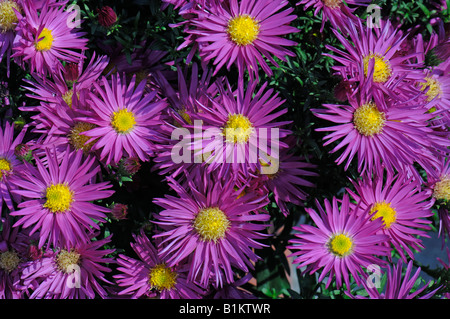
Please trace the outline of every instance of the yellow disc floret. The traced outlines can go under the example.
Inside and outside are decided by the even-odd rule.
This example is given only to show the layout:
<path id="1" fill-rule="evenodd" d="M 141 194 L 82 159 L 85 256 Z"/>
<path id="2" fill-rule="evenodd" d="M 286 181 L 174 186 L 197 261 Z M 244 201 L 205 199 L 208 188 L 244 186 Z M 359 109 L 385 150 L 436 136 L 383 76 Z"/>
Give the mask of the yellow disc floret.
<path id="1" fill-rule="evenodd" d="M 39 35 L 37 41 L 35 45 L 36 50 L 41 51 L 47 51 L 51 49 L 53 44 L 53 38 L 52 31 L 46 28 L 43 28 L 43 29 Z"/>
<path id="2" fill-rule="evenodd" d="M 208 241 L 216 241 L 224 237 L 230 225 L 230 222 L 227 217 L 223 211 L 216 207 L 208 207 L 200 210 L 196 216 L 193 225 L 195 230 L 200 236 L 203 240 Z"/>
<path id="3" fill-rule="evenodd" d="M 383 83 L 387 81 L 391 77 L 392 73 L 392 69 L 389 61 L 382 56 L 378 54 L 369 54 L 363 58 L 364 69 L 364 73 L 367 78 L 369 71 L 369 61 L 374 59 L 373 81 L 377 83 Z"/>
<path id="4" fill-rule="evenodd" d="M 423 91 L 428 90 L 424 93 L 427 97 L 427 101 L 430 101 L 437 97 L 439 98 L 441 96 L 442 92 L 441 86 L 439 81 L 436 79 L 432 77 L 426 77 L 425 79 L 426 83 L 421 83 L 421 91 Z"/>
<path id="5" fill-rule="evenodd" d="M 170 290 L 176 286 L 177 280 L 177 273 L 170 268 L 163 264 L 158 264 L 152 268 L 151 268 L 149 276 L 149 282 L 151 287 L 160 291 L 165 290 Z"/>
<path id="6" fill-rule="evenodd" d="M 231 39 L 234 43 L 240 46 L 245 46 L 253 43 L 257 39 L 259 32 L 260 27 L 259 22 L 254 19 L 245 13 L 244 15 L 239 15 L 229 20 L 227 30 L 227 32 Z"/>
<path id="7" fill-rule="evenodd" d="M 0 253 L 0 268 L 4 270 L 4 271 L 8 273 L 16 269 L 19 264 L 20 260 L 20 258 L 16 252 L 12 250 L 11 250 Z"/>
<path id="8" fill-rule="evenodd" d="M 351 238 L 343 234 L 337 234 L 333 236 L 329 239 L 328 246 L 331 253 L 338 257 L 343 257 L 349 255 L 352 251 L 353 246 L 353 242 Z"/>
<path id="9" fill-rule="evenodd" d="M 18 21 L 18 19 L 14 11 L 15 8 L 19 13 L 21 11 L 19 5 L 14 1 L 4 0 L 6 1 L 0 1 L 0 32 L 4 32 L 9 31 L 14 29 L 16 24 Z"/>
<path id="10" fill-rule="evenodd" d="M 386 229 L 390 228 L 392 224 L 396 221 L 396 211 L 393 207 L 392 208 L 390 203 L 387 203 L 384 201 L 380 202 L 378 202 L 374 204 L 370 211 L 370 214 L 373 215 L 372 220 L 379 218 L 382 218 L 384 225 Z"/>
<path id="11" fill-rule="evenodd" d="M 444 175 L 446 176 L 441 177 L 440 181 L 436 183 L 435 183 L 433 191 L 433 197 L 439 200 L 443 200 L 448 201 L 450 200 L 450 176 Z"/>
<path id="12" fill-rule="evenodd" d="M 91 150 L 92 146 L 95 144 L 96 140 L 93 141 L 89 143 L 86 142 L 92 137 L 90 137 L 86 135 L 79 134 L 88 131 L 96 127 L 96 125 L 90 123 L 84 122 L 77 122 L 72 128 L 69 133 L 68 138 L 71 144 L 73 145 L 75 149 L 80 150 L 80 149 L 87 153 Z"/>
<path id="13" fill-rule="evenodd" d="M 230 114 L 224 128 L 223 129 L 223 133 L 226 138 L 226 142 L 231 143 L 247 143 L 253 131 L 253 126 L 249 119 L 245 116 L 241 114 Z"/>
<path id="14" fill-rule="evenodd" d="M 63 249 L 58 254 L 56 258 L 56 262 L 59 270 L 65 273 L 72 273 L 74 270 L 74 266 L 76 266 L 80 264 L 81 259 L 81 255 L 77 252 L 74 250 L 70 250 L 70 251 Z"/>
<path id="15" fill-rule="evenodd" d="M 4 176 L 11 172 L 12 168 L 11 164 L 8 160 L 4 158 L 0 158 L 0 181 L 2 180 Z"/>
<path id="16" fill-rule="evenodd" d="M 332 9 L 336 9 L 340 7 L 342 2 L 342 0 L 324 0 L 322 1 L 325 6 Z"/>
<path id="17" fill-rule="evenodd" d="M 136 121 L 133 112 L 130 111 L 126 109 L 121 109 L 116 112 L 114 112 L 112 117 L 111 124 L 116 131 L 117 133 L 126 134 L 130 132 L 133 128 L 136 123 Z"/>
<path id="18" fill-rule="evenodd" d="M 385 121 L 385 116 L 383 112 L 380 112 L 374 103 L 370 102 L 362 105 L 356 109 L 353 115 L 353 124 L 360 134 L 367 136 L 372 136 L 381 132 L 383 128 Z"/>
<path id="19" fill-rule="evenodd" d="M 68 211 L 73 201 L 73 193 L 67 185 L 59 183 L 57 184 L 53 184 L 47 187 L 45 197 L 46 195 L 46 201 L 43 206 L 49 210 L 54 213 L 63 212 Z"/>

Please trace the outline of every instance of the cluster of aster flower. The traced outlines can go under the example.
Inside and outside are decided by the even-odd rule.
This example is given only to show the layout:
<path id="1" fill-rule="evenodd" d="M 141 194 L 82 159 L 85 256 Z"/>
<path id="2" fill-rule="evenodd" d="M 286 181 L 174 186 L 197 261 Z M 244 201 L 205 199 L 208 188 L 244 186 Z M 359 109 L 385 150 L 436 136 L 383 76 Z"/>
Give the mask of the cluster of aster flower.
<path id="1" fill-rule="evenodd" d="M 443 245 L 449 234 L 449 214 L 447 206 L 450 193 L 449 130 L 450 82 L 449 37 L 441 20 L 436 22 L 440 31 L 433 33 L 427 42 L 415 29 L 403 31 L 400 25 L 394 25 L 388 20 L 378 19 L 376 25 L 358 18 L 336 1 L 316 1 L 317 10 L 323 9 L 323 19 L 330 21 L 333 33 L 339 41 L 340 47 L 327 46 L 330 52 L 325 54 L 335 60 L 334 71 L 340 82 L 335 89 L 335 96 L 342 104 L 326 104 L 311 110 L 318 118 L 331 122 L 333 126 L 317 128 L 317 131 L 326 132 L 324 145 L 332 145 L 331 153 L 342 152 L 335 161 L 347 170 L 351 164 L 356 165 L 360 178 L 351 182 L 352 187 L 346 188 L 342 199 L 325 200 L 323 208 L 317 201 L 318 214 L 314 209 L 305 208 L 317 226 L 299 225 L 289 248 L 293 250 L 294 262 L 307 273 L 320 272 L 319 280 L 327 280 L 327 287 L 335 280 L 338 289 L 344 285 L 349 289 L 351 277 L 366 289 L 370 298 L 413 298 L 423 291 L 426 286 L 410 294 L 417 272 L 411 280 L 405 279 L 402 283 L 402 264 L 409 261 L 405 277 L 410 276 L 415 253 L 424 249 L 421 237 L 427 237 L 435 210 L 438 214 Z M 374 266 L 387 269 L 389 282 L 383 294 L 370 283 L 369 269 Z M 400 257 L 397 265 L 392 267 L 394 252 Z M 436 290 L 422 296 L 428 299 Z M 351 4 L 364 5 L 364 1 L 356 1 Z M 301 1 L 311 6 L 314 1 Z"/>
<path id="2" fill-rule="evenodd" d="M 31 74 L 24 87 L 37 104 L 20 107 L 32 120 L 17 135 L 13 124 L 6 121 L 0 129 L 0 209 L 2 224 L 0 247 L 0 298 L 228 298 L 251 297 L 238 287 L 247 282 L 270 233 L 267 206 L 272 198 L 283 216 L 289 216 L 291 205 L 303 205 L 318 173 L 316 165 L 290 151 L 298 144 L 286 116 L 285 100 L 260 77 L 272 76 L 272 68 L 294 55 L 289 48 L 298 44 L 286 38 L 300 30 L 289 24 L 297 18 L 287 0 L 163 0 L 162 9 L 172 4 L 184 20 L 179 25 L 188 36 L 179 49 L 190 47 L 186 65 L 170 72 L 159 62 L 166 53 L 145 48 L 134 51 L 131 64 L 111 47 L 109 55 L 89 54 L 88 37 L 74 22 L 66 0 L 0 0 L 0 60 L 11 61 Z M 445 206 L 450 190 L 450 165 L 448 161 L 450 90 L 450 61 L 443 61 L 449 41 L 444 30 L 426 42 L 420 35 L 404 34 L 386 20 L 377 28 L 368 28 L 342 1 L 302 1 L 296 5 L 314 6 L 333 27 L 345 50 L 329 47 L 337 75 L 343 79 L 337 94 L 345 104 L 312 109 L 316 116 L 337 124 L 320 130 L 329 132 L 325 145 L 341 140 L 331 152 L 346 148 L 336 162 L 348 168 L 355 159 L 362 178 L 352 182 L 343 198 L 324 202 L 325 209 L 317 202 L 318 214 L 311 208 L 304 209 L 317 226 L 300 225 L 289 246 L 295 263 L 311 272 L 322 271 L 319 279 L 349 286 L 351 275 L 357 283 L 364 285 L 365 268 L 373 264 L 389 267 L 393 248 L 402 258 L 392 272 L 392 281 L 398 280 L 404 263 L 423 247 L 420 237 L 427 236 L 433 204 L 439 203 L 443 235 L 450 233 L 450 218 Z M 132 233 L 134 256 L 118 253 L 110 244 L 112 235 L 100 237 L 101 226 L 108 223 L 108 213 L 120 220 L 126 217 L 126 204 L 106 205 L 115 191 L 114 185 L 103 177 L 123 169 L 133 174 L 143 162 L 150 162 L 172 192 L 152 201 L 161 209 L 149 212 L 152 229 Z M 100 9 L 102 25 L 112 25 L 117 18 L 111 8 Z M 237 79 L 217 74 L 225 69 L 237 71 Z M 401 297 L 410 297 L 411 281 L 405 282 Z M 362 5 L 368 1 L 348 1 L 354 5 Z M 197 53 L 202 65 L 192 62 Z M 408 263 L 407 276 L 413 271 Z"/>

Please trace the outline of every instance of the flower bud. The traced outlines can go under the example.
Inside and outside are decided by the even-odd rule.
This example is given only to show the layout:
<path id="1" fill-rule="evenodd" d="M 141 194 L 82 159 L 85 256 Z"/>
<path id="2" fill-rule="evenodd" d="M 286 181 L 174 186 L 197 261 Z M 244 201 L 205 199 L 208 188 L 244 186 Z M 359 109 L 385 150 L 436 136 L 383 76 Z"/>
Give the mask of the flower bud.
<path id="1" fill-rule="evenodd" d="M 98 15 L 98 20 L 100 24 L 101 25 L 105 27 L 110 27 L 115 24 L 117 20 L 117 16 L 113 9 L 109 6 L 105 6 L 100 9 L 97 9 Z"/>

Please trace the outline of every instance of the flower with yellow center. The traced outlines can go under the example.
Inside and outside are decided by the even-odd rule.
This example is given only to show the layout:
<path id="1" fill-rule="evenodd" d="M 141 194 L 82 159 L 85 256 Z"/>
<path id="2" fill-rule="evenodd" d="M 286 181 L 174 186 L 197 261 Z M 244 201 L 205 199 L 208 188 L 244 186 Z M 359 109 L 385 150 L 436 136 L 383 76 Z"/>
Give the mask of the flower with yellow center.
<path id="1" fill-rule="evenodd" d="M 149 283 L 152 289 L 157 289 L 158 291 L 169 290 L 173 289 L 177 282 L 177 273 L 170 268 L 164 264 L 158 264 L 151 268 L 149 275 Z"/>
<path id="2" fill-rule="evenodd" d="M 8 160 L 4 158 L 0 158 L 0 181 L 2 180 L 4 176 L 9 174 L 12 170 L 12 168 L 11 164 Z"/>
<path id="3" fill-rule="evenodd" d="M 118 112 L 113 112 L 113 114 L 111 122 L 112 127 L 117 131 L 115 132 L 122 134 L 126 134 L 130 132 L 134 127 L 136 123 L 135 117 L 133 113 L 133 112 L 130 111 L 124 108 L 117 111 Z"/>
<path id="4" fill-rule="evenodd" d="M 331 237 L 328 243 L 328 247 L 331 253 L 338 257 L 343 257 L 348 255 L 351 254 L 353 247 L 353 242 L 351 238 L 343 234 L 336 234 Z"/>
<path id="5" fill-rule="evenodd" d="M 353 116 L 353 124 L 360 134 L 367 136 L 372 136 L 381 132 L 386 121 L 384 113 L 379 111 L 374 102 L 370 102 L 360 106 L 354 111 Z"/>
<path id="6" fill-rule="evenodd" d="M 378 54 L 369 54 L 363 58 L 364 73 L 367 78 L 369 72 L 368 67 L 369 67 L 369 63 L 373 58 L 374 60 L 373 82 L 377 83 L 384 83 L 391 77 L 392 73 L 392 69 L 389 61 L 382 56 Z"/>
<path id="7" fill-rule="evenodd" d="M 73 193 L 67 185 L 59 183 L 60 184 L 53 184 L 47 187 L 45 197 L 46 197 L 46 201 L 43 206 L 49 209 L 53 213 L 65 212 L 65 211 L 69 210 L 70 206 L 73 201 Z"/>
<path id="8" fill-rule="evenodd" d="M 21 11 L 19 5 L 15 1 L 5 0 L 4 1 L 0 1 L 0 32 L 4 32 L 14 30 L 15 26 L 18 21 L 18 19 L 14 11 L 14 9 L 18 11 L 19 12 Z"/>
<path id="9" fill-rule="evenodd" d="M 221 239 L 225 237 L 227 231 L 230 225 L 230 222 L 224 212 L 217 207 L 208 207 L 200 210 L 196 216 L 193 225 L 195 230 L 200 236 L 202 240 L 207 241 L 212 241 L 216 242 Z"/>
<path id="10" fill-rule="evenodd" d="M 36 50 L 41 51 L 47 51 L 51 49 L 53 44 L 53 38 L 52 31 L 46 28 L 43 28 L 43 29 L 40 34 L 39 33 L 38 39 L 35 45 Z"/>
<path id="11" fill-rule="evenodd" d="M 81 260 L 81 255 L 77 252 L 74 250 L 70 250 L 70 251 L 63 249 L 58 254 L 56 258 L 56 263 L 59 270 L 65 273 L 69 274 L 73 272 L 74 271 L 74 267 L 79 265 Z"/>
<path id="12" fill-rule="evenodd" d="M 245 13 L 244 15 L 239 15 L 229 20 L 227 30 L 227 32 L 233 42 L 239 46 L 245 46 L 253 43 L 257 39 L 259 32 L 260 27 L 259 22 L 254 19 Z"/>
<path id="13" fill-rule="evenodd" d="M 439 81 L 436 79 L 432 77 L 426 77 L 425 79 L 426 83 L 420 83 L 421 87 L 420 90 L 423 91 L 428 90 L 424 93 L 427 97 L 427 101 L 430 101 L 437 97 L 439 98 L 440 97 L 442 93 L 442 89 Z"/>
<path id="14" fill-rule="evenodd" d="M 9 273 L 17 268 L 19 264 L 20 260 L 20 258 L 16 252 L 12 250 L 11 250 L 4 252 L 0 253 L 0 268 L 4 270 L 5 272 Z"/>
<path id="15" fill-rule="evenodd" d="M 384 223 L 384 227 L 385 229 L 389 229 L 394 222 L 396 221 L 396 211 L 393 207 L 392 208 L 390 203 L 387 203 L 384 201 L 380 202 L 378 202 L 374 204 L 370 211 L 370 215 L 373 215 L 371 219 L 372 220 L 374 220 L 381 217 Z"/>
<path id="16" fill-rule="evenodd" d="M 441 177 L 440 181 L 436 183 L 435 184 L 433 190 L 433 197 L 439 200 L 449 201 L 450 199 L 450 176 L 444 175 L 446 176 Z"/>
<path id="17" fill-rule="evenodd" d="M 247 143 L 254 129 L 252 124 L 249 119 L 245 116 L 241 114 L 229 114 L 228 119 L 223 129 L 223 133 L 226 139 L 226 142 L 231 143 L 239 143 L 237 144 Z"/>
<path id="18" fill-rule="evenodd" d="M 88 131 L 96 127 L 96 125 L 90 123 L 84 122 L 78 122 L 73 126 L 68 135 L 69 142 L 73 145 L 74 148 L 78 150 L 82 150 L 86 153 L 90 151 L 93 145 L 95 144 L 96 140 L 93 141 L 87 144 L 86 143 L 90 138 L 89 136 L 80 134 L 81 133 Z"/>

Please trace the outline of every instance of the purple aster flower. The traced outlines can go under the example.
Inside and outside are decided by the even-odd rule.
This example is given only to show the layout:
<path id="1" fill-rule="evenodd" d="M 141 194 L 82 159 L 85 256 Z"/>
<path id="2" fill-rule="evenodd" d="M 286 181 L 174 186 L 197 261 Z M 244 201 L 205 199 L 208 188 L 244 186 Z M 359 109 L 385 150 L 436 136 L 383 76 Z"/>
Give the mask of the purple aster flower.
<path id="1" fill-rule="evenodd" d="M 320 11 L 322 14 L 322 22 L 320 32 L 322 32 L 327 21 L 330 21 L 332 27 L 337 28 L 341 28 L 346 25 L 348 19 L 357 20 L 359 19 L 352 13 L 357 9 L 348 6 L 348 5 L 357 6 L 366 6 L 372 1 L 368 0 L 355 0 L 345 1 L 345 3 L 341 0 L 303 0 L 296 3 L 296 5 L 304 5 L 305 10 L 312 6 L 313 6 L 314 10 L 314 15 L 317 17 Z"/>
<path id="2" fill-rule="evenodd" d="M 105 274 L 111 271 L 107 264 L 114 263 L 114 259 L 108 256 L 115 251 L 112 249 L 101 249 L 110 242 L 110 237 L 101 239 L 95 240 L 80 241 L 71 245 L 59 246 L 52 250 L 47 250 L 44 254 L 42 258 L 32 263 L 23 270 L 22 279 L 25 283 L 34 282 L 38 283 L 30 296 L 31 299 L 93 299 L 98 297 L 107 299 L 108 295 L 102 284 L 113 284 L 105 278 Z"/>
<path id="3" fill-rule="evenodd" d="M 132 248 L 138 256 L 139 260 L 120 254 L 116 261 L 119 266 L 117 270 L 121 273 L 114 276 L 118 285 L 122 289 L 117 293 L 121 296 L 130 296 L 134 299 L 141 298 L 180 299 L 200 299 L 205 291 L 191 281 L 187 279 L 189 268 L 189 264 L 185 262 L 181 262 L 173 266 L 169 266 L 164 258 L 160 257 L 156 248 L 150 241 L 146 234 L 141 230 L 139 235 L 132 234 L 136 243 L 131 243 Z"/>
<path id="4" fill-rule="evenodd" d="M 404 260 L 406 261 L 405 251 L 410 258 L 414 258 L 414 254 L 413 249 L 420 251 L 423 247 L 420 237 L 429 237 L 425 231 L 431 228 L 427 225 L 431 223 L 427 218 L 433 215 L 431 208 L 434 202 L 429 200 L 428 192 L 421 190 L 421 184 L 412 178 L 408 178 L 406 174 L 402 173 L 394 175 L 389 173 L 383 174 L 383 170 L 373 174 L 365 174 L 363 179 L 353 182 L 355 188 L 355 192 L 347 189 L 360 208 L 360 214 L 369 214 L 371 220 L 380 219 L 383 221 L 383 228 L 378 232 L 388 235 L 389 239 L 383 244 L 387 247 L 393 246 Z"/>
<path id="5" fill-rule="evenodd" d="M 30 282 L 26 287 L 21 280 L 21 276 L 24 268 L 26 268 L 29 262 L 35 259 L 31 252 L 35 242 L 38 238 L 38 233 L 31 236 L 27 230 L 11 227 L 12 219 L 8 218 L 5 218 L 1 225 L 2 226 L 2 230 L 0 234 L 0 299 L 22 299 L 27 297 L 28 293 L 28 288 L 34 283 Z"/>
<path id="6" fill-rule="evenodd" d="M 13 193 L 13 190 L 17 189 L 17 184 L 15 183 L 14 176 L 20 176 L 23 170 L 25 169 L 22 161 L 18 159 L 15 153 L 16 147 L 22 143 L 26 131 L 25 127 L 15 138 L 14 125 L 6 122 L 3 128 L 0 126 L 0 217 L 1 215 L 4 202 L 10 210 L 14 210 L 13 202 L 20 203 L 20 196 Z"/>
<path id="7" fill-rule="evenodd" d="M 58 162 L 56 150 L 51 151 L 47 149 L 45 161 L 48 167 L 44 167 L 43 158 L 35 158 L 37 169 L 32 169 L 20 179 L 16 179 L 15 183 L 21 188 L 13 192 L 28 198 L 18 205 L 19 210 L 11 212 L 11 216 L 19 216 L 19 220 L 15 223 L 13 227 L 22 226 L 26 228 L 32 227 L 30 234 L 40 230 L 39 248 L 46 244 L 60 246 L 66 244 L 72 245 L 87 238 L 88 232 L 99 228 L 97 222 L 104 222 L 108 209 L 91 202 L 107 198 L 113 194 L 113 190 L 107 190 L 112 186 L 107 182 L 94 183 L 91 179 L 98 173 L 99 167 L 93 165 L 95 157 L 84 158 L 81 151 L 71 152 L 67 149 L 62 160 Z"/>
<path id="8" fill-rule="evenodd" d="M 15 36 L 15 28 L 19 20 L 18 16 L 17 16 L 15 11 L 21 12 L 21 5 L 19 1 L 15 0 L 0 0 L 0 63 L 5 56 L 7 63 L 7 78 L 10 74 L 10 57 L 12 52 L 12 48 Z"/>
<path id="9" fill-rule="evenodd" d="M 398 171 L 407 171 L 419 178 L 419 174 L 413 165 L 417 162 L 423 167 L 430 168 L 436 161 L 435 154 L 448 146 L 449 140 L 441 137 L 429 126 L 429 121 L 434 117 L 424 107 L 411 105 L 411 103 L 401 103 L 376 95 L 356 94 L 348 98 L 349 105 L 338 105 L 324 104 L 324 109 L 311 109 L 316 116 L 334 123 L 334 126 L 317 128 L 318 131 L 332 132 L 324 137 L 326 146 L 340 139 L 340 142 L 331 150 L 331 154 L 343 148 L 342 154 L 335 160 L 339 165 L 346 161 L 345 168 L 346 170 L 357 154 L 358 170 L 362 172 L 367 171 L 371 172 L 383 166 L 391 172 Z"/>
<path id="10" fill-rule="evenodd" d="M 223 84 L 218 85 L 219 96 L 211 100 L 212 106 L 198 104 L 199 110 L 196 114 L 188 113 L 194 122 L 194 132 L 191 137 L 190 150 L 208 164 L 208 172 L 219 170 L 222 177 L 230 172 L 235 178 L 240 171 L 246 176 L 255 174 L 257 170 L 261 171 L 261 162 L 269 163 L 280 158 L 276 151 L 287 146 L 282 140 L 291 132 L 283 127 L 291 122 L 285 121 L 276 122 L 277 119 L 287 112 L 287 108 L 280 108 L 284 102 L 273 89 L 267 89 L 267 82 L 257 89 L 259 83 L 255 81 L 250 81 L 245 89 L 241 82 L 235 92 L 225 78 Z M 200 120 L 201 128 L 196 127 L 196 119 Z"/>
<path id="11" fill-rule="evenodd" d="M 293 228 L 297 232 L 293 233 L 296 238 L 290 240 L 290 245 L 286 247 L 291 250 L 294 264 L 298 264 L 298 268 L 306 267 L 305 272 L 314 273 L 322 269 L 318 280 L 322 281 L 328 274 L 327 289 L 335 276 L 337 288 L 341 287 L 344 281 L 348 289 L 350 285 L 350 274 L 359 285 L 362 277 L 366 276 L 363 267 L 367 267 L 372 264 L 382 265 L 386 262 L 376 256 L 387 256 L 390 250 L 381 244 L 389 238 L 382 234 L 378 234 L 378 230 L 382 227 L 380 218 L 372 222 L 368 222 L 368 216 L 359 215 L 351 208 L 348 195 L 344 194 L 340 207 L 337 199 L 333 197 L 332 203 L 325 199 L 325 209 L 316 201 L 319 214 L 311 208 L 305 208 L 316 226 L 302 224 Z"/>
<path id="12" fill-rule="evenodd" d="M 263 0 L 259 1 L 251 0 L 232 0 L 219 3 L 215 2 L 207 3 L 203 7 L 194 9 L 189 12 L 194 15 L 189 21 L 191 27 L 186 30 L 192 37 L 189 41 L 197 41 L 200 55 L 204 62 L 214 59 L 215 74 L 225 65 L 229 71 L 231 65 L 236 64 L 240 75 L 247 69 L 251 76 L 257 75 L 260 68 L 268 75 L 272 75 L 272 71 L 263 56 L 278 68 L 278 64 L 272 56 L 286 62 L 286 57 L 295 55 L 284 46 L 292 46 L 296 43 L 281 36 L 300 31 L 288 24 L 297 17 L 292 14 L 293 8 L 284 9 L 290 2 L 282 0 Z"/>
<path id="13" fill-rule="evenodd" d="M 344 47 L 344 50 L 332 47 L 328 45 L 326 47 L 338 55 L 328 54 L 324 54 L 333 58 L 339 65 L 332 66 L 337 74 L 351 83 L 358 83 L 358 88 L 366 94 L 375 90 L 383 92 L 394 99 L 410 100 L 411 96 L 410 92 L 411 80 L 415 72 L 420 72 L 421 63 L 414 63 L 412 59 L 417 58 L 418 53 L 413 53 L 406 55 L 398 54 L 406 37 L 399 28 L 394 28 L 390 22 L 381 21 L 382 25 L 381 28 L 371 28 L 362 25 L 362 21 L 350 22 L 350 19 L 345 32 L 348 36 L 346 37 L 338 31 L 333 29 L 335 35 Z"/>
<path id="14" fill-rule="evenodd" d="M 19 22 L 16 28 L 16 35 L 13 45 L 13 57 L 15 62 L 25 68 L 26 64 L 31 73 L 37 72 L 43 76 L 61 71 L 63 67 L 61 61 L 70 62 L 77 62 L 84 55 L 75 50 L 86 50 L 88 39 L 81 38 L 85 33 L 77 31 L 70 22 L 73 17 L 71 12 L 65 10 L 66 1 L 56 2 L 50 5 L 48 0 L 39 11 L 33 1 L 28 1 L 22 5 L 23 15 L 18 13 Z"/>
<path id="15" fill-rule="evenodd" d="M 421 270 L 420 266 L 411 277 L 413 266 L 413 262 L 409 260 L 405 271 L 403 274 L 403 263 L 401 259 L 396 263 L 398 264 L 392 266 L 388 265 L 386 279 L 386 283 L 383 291 L 379 291 L 375 285 L 369 286 L 367 282 L 363 281 L 362 283 L 370 299 L 417 299 L 428 299 L 434 296 L 439 287 L 419 297 L 418 296 L 427 288 L 431 281 L 421 287 L 416 288 L 417 283 Z M 353 295 L 347 292 L 345 293 L 353 299 L 368 299 L 361 295 Z"/>
<path id="16" fill-rule="evenodd" d="M 137 157 L 143 161 L 147 161 L 154 153 L 154 147 L 152 143 L 161 139 L 158 132 L 159 127 L 164 124 L 162 110 L 168 106 L 164 100 L 153 101 L 157 91 L 146 94 L 144 92 L 145 82 L 143 81 L 136 86 L 135 75 L 127 86 L 125 74 L 121 77 L 117 75 L 112 75 L 110 83 L 105 76 L 98 83 L 94 83 L 95 92 L 89 94 L 88 102 L 94 114 L 92 117 L 80 117 L 75 120 L 90 123 L 97 126 L 83 134 L 90 137 L 87 143 L 97 140 L 91 150 L 101 150 L 99 158 L 107 164 L 117 164 L 124 157 Z"/>
<path id="17" fill-rule="evenodd" d="M 225 183 L 211 178 L 207 173 L 200 179 L 185 188 L 168 178 L 169 184 L 178 196 L 167 195 L 163 198 L 156 199 L 155 203 L 164 209 L 155 216 L 155 223 L 162 228 L 162 232 L 154 236 L 163 239 L 159 256 L 165 260 L 168 266 L 173 267 L 188 257 L 190 266 L 188 280 L 199 282 L 202 287 L 207 287 L 210 282 L 216 287 L 223 287 L 224 284 L 234 282 L 234 269 L 239 269 L 246 272 L 253 268 L 253 263 L 259 259 L 254 250 L 265 246 L 258 241 L 267 237 L 262 231 L 268 226 L 263 223 L 268 221 L 270 217 L 263 208 L 268 203 L 267 196 L 260 196 L 253 193 L 247 193 L 239 198 L 239 192 L 235 191 L 233 182 L 229 181 Z"/>

